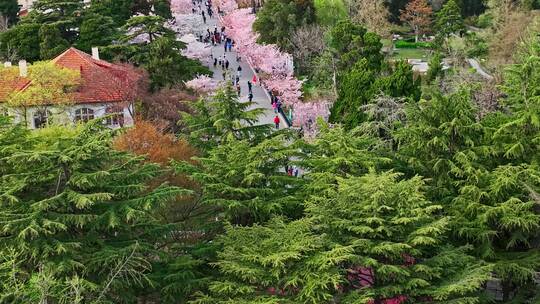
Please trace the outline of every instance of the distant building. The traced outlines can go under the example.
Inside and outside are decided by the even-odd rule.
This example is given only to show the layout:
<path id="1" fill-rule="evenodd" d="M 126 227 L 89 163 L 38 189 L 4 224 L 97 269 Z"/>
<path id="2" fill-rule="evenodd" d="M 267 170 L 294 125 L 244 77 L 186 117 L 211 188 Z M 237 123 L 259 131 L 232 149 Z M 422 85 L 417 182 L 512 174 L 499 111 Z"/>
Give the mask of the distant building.
<path id="1" fill-rule="evenodd" d="M 106 123 L 109 127 L 114 128 L 133 125 L 133 117 L 134 113 L 133 102 L 134 97 L 132 93 L 136 84 L 142 76 L 133 70 L 121 65 L 112 64 L 99 59 L 99 53 L 97 48 L 93 48 L 93 56 L 74 48 L 70 48 L 51 61 L 59 67 L 80 71 L 81 83 L 70 95 L 71 102 L 65 106 L 60 106 L 53 103 L 49 105 L 31 106 L 23 113 L 18 109 L 3 108 L 3 113 L 14 117 L 15 122 L 26 122 L 29 128 L 42 128 L 53 122 L 64 124 L 81 122 L 85 122 L 92 119 L 107 116 Z M 25 61 L 19 61 L 19 77 L 0 77 L 0 108 L 10 94 L 23 91 L 32 85 L 31 81 L 27 78 L 27 67 Z M 6 68 L 12 63 L 5 63 Z"/>

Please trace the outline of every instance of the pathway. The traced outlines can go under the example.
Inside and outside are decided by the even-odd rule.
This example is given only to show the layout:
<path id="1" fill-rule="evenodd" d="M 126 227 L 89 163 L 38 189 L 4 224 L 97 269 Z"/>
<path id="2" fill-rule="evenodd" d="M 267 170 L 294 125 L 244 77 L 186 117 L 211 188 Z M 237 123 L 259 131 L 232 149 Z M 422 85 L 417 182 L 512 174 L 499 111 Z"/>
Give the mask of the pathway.
<path id="1" fill-rule="evenodd" d="M 254 75 L 254 71 L 250 65 L 243 59 L 239 62 L 236 61 L 236 52 L 233 47 L 232 52 L 224 52 L 224 44 L 219 44 L 212 47 L 212 55 L 216 58 L 222 58 L 224 53 L 230 64 L 228 76 L 226 75 L 227 81 L 232 81 L 230 77 L 231 74 L 235 75 L 239 64 L 242 68 L 242 71 L 240 79 L 241 92 L 240 97 L 240 101 L 244 102 L 248 102 L 248 88 L 247 81 L 252 79 Z M 274 113 L 269 96 L 265 90 L 258 83 L 252 87 L 254 104 L 251 108 L 262 108 L 266 110 L 259 118 L 258 124 L 274 124 L 273 120 L 276 114 Z M 212 62 L 202 62 L 210 68 L 213 73 L 213 78 L 219 81 L 223 80 L 222 70 L 219 65 L 215 67 L 213 65 L 213 59 Z M 217 18 L 215 17 L 207 19 L 206 25 L 212 33 L 217 25 L 218 31 L 219 31 L 221 27 Z M 279 129 L 288 127 L 283 116 L 279 115 L 281 121 Z"/>
<path id="2" fill-rule="evenodd" d="M 468 58 L 467 60 L 471 67 L 473 67 L 476 71 L 477 73 L 483 77 L 488 80 L 492 80 L 493 78 L 493 76 L 484 71 L 482 67 L 479 62 L 475 59 L 471 58 Z"/>

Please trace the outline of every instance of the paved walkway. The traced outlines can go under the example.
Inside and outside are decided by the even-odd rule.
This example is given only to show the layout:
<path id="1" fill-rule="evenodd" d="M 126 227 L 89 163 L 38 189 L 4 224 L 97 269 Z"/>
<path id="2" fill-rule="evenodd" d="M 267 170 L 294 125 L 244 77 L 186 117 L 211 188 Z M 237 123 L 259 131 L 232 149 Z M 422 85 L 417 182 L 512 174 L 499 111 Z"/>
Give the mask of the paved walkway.
<path id="1" fill-rule="evenodd" d="M 476 71 L 477 73 L 483 77 L 488 80 L 492 80 L 493 78 L 493 76 L 489 74 L 485 71 L 477 60 L 472 58 L 468 58 L 467 60 L 471 67 L 473 67 Z"/>
<path id="2" fill-rule="evenodd" d="M 236 56 L 237 54 L 233 48 L 231 52 L 225 52 L 223 43 L 212 47 L 212 55 L 216 58 L 223 58 L 223 54 L 228 59 L 230 64 L 226 79 L 228 81 L 232 84 L 232 79 L 236 74 L 239 64 L 242 68 L 240 80 L 241 92 L 240 97 L 240 101 L 244 102 L 248 101 L 248 87 L 247 82 L 253 80 L 254 72 L 247 62 L 243 59 L 239 62 L 236 61 Z M 264 108 L 265 110 L 264 114 L 260 116 L 258 124 L 274 124 L 274 120 L 275 114 L 270 101 L 269 97 L 263 88 L 258 83 L 259 79 L 257 79 L 257 83 L 252 86 L 254 106 L 251 108 Z M 209 67 L 213 73 L 213 79 L 220 81 L 224 80 L 223 75 L 223 71 L 219 64 L 214 68 L 213 61 L 202 62 Z M 220 30 L 219 20 L 214 15 L 214 18 L 207 19 L 206 25 L 212 33 L 217 25 L 218 30 Z M 281 121 L 279 129 L 288 127 L 283 116 L 279 115 Z"/>

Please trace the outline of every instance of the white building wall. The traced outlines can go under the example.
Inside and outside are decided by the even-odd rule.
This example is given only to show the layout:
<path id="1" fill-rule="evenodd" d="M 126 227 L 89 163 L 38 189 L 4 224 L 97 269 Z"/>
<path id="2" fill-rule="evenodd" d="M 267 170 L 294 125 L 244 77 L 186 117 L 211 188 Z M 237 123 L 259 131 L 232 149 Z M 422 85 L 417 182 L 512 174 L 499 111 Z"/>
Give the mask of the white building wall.
<path id="1" fill-rule="evenodd" d="M 8 109 L 8 115 L 13 117 L 15 123 L 24 123 L 24 118 L 26 113 L 27 128 L 35 129 L 34 116 L 36 112 L 47 110 L 52 114 L 52 118 L 53 124 L 66 125 L 75 124 L 75 112 L 79 109 L 86 108 L 94 110 L 94 119 L 101 118 L 109 114 L 106 109 L 113 104 L 105 103 L 90 103 L 86 104 L 82 104 L 78 104 L 67 106 L 48 106 L 30 107 L 25 110 L 20 108 L 18 109 Z M 132 105 L 125 105 L 119 112 L 123 112 L 123 127 L 129 127 L 134 125 L 134 120 L 131 113 L 134 113 Z M 122 127 L 119 125 L 110 125 L 109 128 L 117 128 Z"/>

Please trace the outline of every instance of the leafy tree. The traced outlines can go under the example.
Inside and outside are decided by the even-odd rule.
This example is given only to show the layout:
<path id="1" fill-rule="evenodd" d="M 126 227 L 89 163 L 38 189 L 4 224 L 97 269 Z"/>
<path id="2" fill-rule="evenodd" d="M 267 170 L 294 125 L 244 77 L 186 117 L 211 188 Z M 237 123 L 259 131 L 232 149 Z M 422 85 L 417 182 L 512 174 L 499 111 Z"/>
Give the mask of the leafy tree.
<path id="1" fill-rule="evenodd" d="M 85 16 L 82 22 L 80 29 L 79 39 L 77 42 L 77 47 L 82 50 L 89 52 L 92 47 L 99 46 L 106 46 L 111 44 L 114 38 L 115 33 L 115 27 L 113 19 L 111 17 L 94 14 L 90 14 Z"/>
<path id="2" fill-rule="evenodd" d="M 146 46 L 147 54 L 138 54 L 145 56 L 141 63 L 148 72 L 150 76 L 150 90 L 155 91 L 161 88 L 165 88 L 180 84 L 193 78 L 197 75 L 206 74 L 210 74 L 208 68 L 204 67 L 199 61 L 190 59 L 180 54 L 181 44 L 172 39 L 165 37 L 161 37 Z"/>
<path id="3" fill-rule="evenodd" d="M 416 101 L 420 98 L 421 93 L 420 86 L 420 82 L 415 79 L 412 67 L 408 62 L 401 60 L 396 63 L 391 74 L 386 77 L 379 78 L 375 86 L 379 90 L 389 96 L 394 97 L 406 97 Z"/>
<path id="4" fill-rule="evenodd" d="M 407 125 L 396 133 L 399 144 L 399 157 L 405 161 L 412 172 L 430 179 L 429 185 L 430 189 L 429 194 L 431 198 L 439 200 L 450 198 L 456 194 L 456 180 L 471 178 L 478 166 L 476 162 L 479 157 L 488 155 L 489 148 L 482 145 L 482 139 L 487 136 L 486 131 L 476 119 L 477 109 L 473 104 L 469 92 L 463 89 L 446 97 L 440 93 L 433 92 L 430 100 L 422 100 L 417 104 L 410 104 L 407 110 Z"/>
<path id="5" fill-rule="evenodd" d="M 8 24 L 12 25 L 16 23 L 18 19 L 18 16 L 19 8 L 17 0 L 6 0 L 1 2 L 0 5 L 0 15 L 1 15 L 7 18 Z"/>
<path id="6" fill-rule="evenodd" d="M 277 218 L 263 226 L 243 227 L 229 227 L 222 239 L 225 248 L 219 255 L 217 265 L 222 275 L 210 285 L 210 294 L 200 296 L 196 303 L 367 303 L 399 298 L 419 303 L 428 302 L 432 300 L 464 302 L 477 300 L 474 294 L 490 276 L 491 267 L 478 262 L 466 253 L 469 247 L 457 248 L 445 245 L 450 222 L 450 217 L 436 215 L 442 206 L 428 202 L 421 191 L 423 181 L 419 178 L 398 181 L 400 175 L 389 172 L 380 174 L 371 173 L 364 176 L 340 178 L 336 179 L 337 183 L 329 183 L 327 179 L 315 179 L 319 189 L 308 198 L 305 218 L 290 222 Z"/>
<path id="7" fill-rule="evenodd" d="M 330 40 L 329 45 L 333 50 L 338 62 L 338 69 L 341 73 L 347 71 L 353 67 L 355 63 L 363 58 L 366 58 L 369 68 L 373 70 L 379 70 L 382 63 L 383 57 L 381 53 L 382 44 L 378 35 L 367 31 L 364 27 L 349 20 L 341 20 L 332 28 L 329 34 Z"/>
<path id="8" fill-rule="evenodd" d="M 60 29 L 56 26 L 51 24 L 51 25 L 46 24 L 40 27 L 39 34 L 40 42 L 39 46 L 40 52 L 40 58 L 44 60 L 51 59 L 57 56 L 70 47 L 69 42 L 63 38 Z"/>
<path id="9" fill-rule="evenodd" d="M 408 24 L 414 32 L 415 36 L 415 41 L 418 42 L 419 35 L 423 34 L 428 28 L 432 21 L 432 9 L 426 0 L 413 0 L 407 4 L 404 10 L 401 10 L 400 20 Z"/>
<path id="10" fill-rule="evenodd" d="M 80 26 L 84 4 L 82 0 L 38 0 L 32 4 L 32 11 L 29 15 L 27 22 L 37 23 L 41 25 L 48 25 L 53 26 L 59 29 L 62 37 L 71 43 L 74 43 L 78 37 L 78 29 Z"/>
<path id="11" fill-rule="evenodd" d="M 332 122 L 341 122 L 348 128 L 352 128 L 358 125 L 365 120 L 365 115 L 360 109 L 361 106 L 367 104 L 374 94 L 372 86 L 377 79 L 377 75 L 369 66 L 368 60 L 364 58 L 357 62 L 352 68 L 352 69 L 343 76 L 340 85 L 338 98 L 331 109 L 331 113 L 329 119 Z"/>
<path id="12" fill-rule="evenodd" d="M 443 74 L 442 65 L 442 56 L 440 52 L 436 52 L 430 59 L 428 65 L 429 68 L 426 77 L 428 82 L 431 82 L 435 80 L 435 79 Z"/>
<path id="13" fill-rule="evenodd" d="M 232 87 L 228 86 L 218 92 L 208 100 L 201 100 L 193 104 L 194 114 L 183 113 L 183 120 L 190 143 L 204 152 L 223 144 L 230 140 L 246 140 L 250 139 L 256 143 L 270 133 L 271 125 L 256 125 L 260 115 L 264 114 L 264 109 L 260 108 L 251 108 L 256 104 L 253 102 L 240 102 L 236 92 Z"/>
<path id="14" fill-rule="evenodd" d="M 48 62 L 41 62 L 30 66 L 28 70 L 28 79 L 32 82 L 25 90 L 18 92 L 12 92 L 7 99 L 7 105 L 16 111 L 22 118 L 26 126 L 28 116 L 28 109 L 32 107 L 36 107 L 40 110 L 45 111 L 49 105 L 54 105 L 61 112 L 63 107 L 73 102 L 72 96 L 68 92 L 79 84 L 80 78 L 78 71 L 58 67 L 54 63 Z"/>
<path id="15" fill-rule="evenodd" d="M 301 0 L 268 0 L 258 13 L 257 18 L 253 26 L 255 31 L 259 32 L 259 41 L 265 43 L 273 43 L 278 45 L 285 50 L 290 50 L 291 45 L 288 41 L 289 37 L 295 30 L 303 25 L 315 22 L 315 12 L 313 0 L 299 1 Z"/>
<path id="16" fill-rule="evenodd" d="M 8 58 L 14 53 L 17 58 L 33 61 L 39 60 L 40 56 L 40 51 L 38 46 L 40 42 L 39 34 L 40 26 L 39 24 L 30 23 L 26 24 L 20 23 L 5 32 L 0 33 L 0 53 L 3 57 Z"/>
<path id="17" fill-rule="evenodd" d="M 172 18 L 172 14 L 170 4 L 170 0 L 154 0 L 153 4 L 154 6 L 155 14 L 162 17 L 166 19 L 168 19 Z"/>
<path id="18" fill-rule="evenodd" d="M 133 0 L 93 0 L 89 6 L 88 13 L 112 18 L 117 26 L 120 26 L 126 23 L 126 22 L 131 16 L 131 8 L 133 4 Z"/>
<path id="19" fill-rule="evenodd" d="M 437 34 L 445 38 L 449 37 L 452 33 L 458 33 L 465 30 L 465 27 L 460 8 L 456 1 L 457 0 L 449 0 L 443 7 L 441 10 L 436 13 L 435 26 Z"/>
<path id="20" fill-rule="evenodd" d="M 149 274 L 156 257 L 161 256 L 160 260 L 167 260 L 167 256 L 160 253 L 154 245 L 157 239 L 165 239 L 168 229 L 156 221 L 152 214 L 154 208 L 181 193 L 179 189 L 164 185 L 149 187 L 147 182 L 160 174 L 159 166 L 143 163 L 140 159 L 111 148 L 109 131 L 102 130 L 97 121 L 72 135 L 66 134 L 62 129 L 48 137 L 36 134 L 30 147 L 17 148 L 5 161 L 7 165 L 12 167 L 12 173 L 1 177 L 0 195 L 2 208 L 0 219 L 2 223 L 1 254 L 6 255 L 12 250 L 17 253 L 12 262 L 23 271 L 12 278 L 29 287 L 46 285 L 55 281 L 63 283 L 77 278 L 92 288 L 77 295 L 86 302 L 110 301 L 120 303 L 132 301 L 139 286 L 143 288 L 150 284 Z M 11 302 L 38 302 L 44 299 L 54 303 L 74 298 L 60 292 L 72 292 L 69 288 L 56 289 L 52 288 L 36 299 L 31 293 L 16 289 L 2 290 L 3 295 L 10 293 Z M 6 268 L 0 267 L 0 276 L 5 275 Z M 48 279 L 42 278 L 46 273 Z"/>
<path id="21" fill-rule="evenodd" d="M 134 16 L 129 19 L 123 27 L 125 34 L 123 38 L 124 41 L 129 41 L 133 39 L 136 39 L 143 35 L 142 39 L 146 40 L 147 38 L 148 43 L 152 43 L 156 39 L 159 37 L 174 37 L 175 35 L 173 31 L 165 27 L 165 19 L 159 16 Z"/>
<path id="22" fill-rule="evenodd" d="M 343 0 L 314 0 L 314 5 L 316 16 L 318 23 L 322 25 L 331 26 L 340 20 L 347 18 L 347 9 Z"/>

